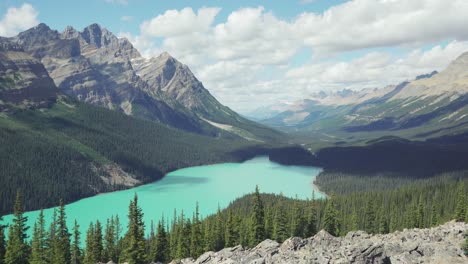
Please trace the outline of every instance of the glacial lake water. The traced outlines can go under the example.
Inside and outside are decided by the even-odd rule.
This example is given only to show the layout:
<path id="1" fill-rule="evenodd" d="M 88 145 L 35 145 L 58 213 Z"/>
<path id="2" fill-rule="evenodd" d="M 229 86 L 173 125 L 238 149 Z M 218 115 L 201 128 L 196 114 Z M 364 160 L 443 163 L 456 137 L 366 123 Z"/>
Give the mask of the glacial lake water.
<path id="1" fill-rule="evenodd" d="M 218 207 L 223 208 L 227 207 L 231 201 L 254 191 L 257 184 L 261 192 L 281 194 L 293 198 L 310 199 L 314 190 L 316 199 L 325 197 L 313 185 L 314 180 L 321 170 L 315 167 L 293 166 L 285 166 L 269 161 L 268 157 L 258 157 L 242 163 L 228 163 L 187 168 L 168 173 L 162 180 L 127 190 L 102 194 L 77 201 L 66 206 L 67 221 L 70 232 L 75 220 L 79 223 L 83 241 L 85 237 L 85 232 L 91 222 L 99 220 L 103 223 L 113 215 L 118 215 L 124 229 L 126 229 L 128 208 L 129 203 L 136 193 L 139 199 L 139 204 L 142 208 L 147 229 L 152 220 L 156 223 L 164 215 L 166 221 L 171 220 L 175 208 L 179 214 L 182 209 L 185 215 L 191 217 L 198 201 L 200 216 L 206 216 L 215 213 Z M 31 233 L 33 225 L 37 218 L 39 211 L 26 212 Z M 53 208 L 44 210 L 47 227 L 53 215 Z M 3 222 L 8 224 L 12 222 L 13 215 L 6 215 Z"/>

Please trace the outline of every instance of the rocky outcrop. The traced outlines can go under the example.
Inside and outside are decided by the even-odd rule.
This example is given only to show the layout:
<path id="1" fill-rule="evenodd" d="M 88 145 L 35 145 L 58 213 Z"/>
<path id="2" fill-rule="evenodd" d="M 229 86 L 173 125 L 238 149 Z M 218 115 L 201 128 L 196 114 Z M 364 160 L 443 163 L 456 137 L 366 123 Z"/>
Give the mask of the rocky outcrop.
<path id="1" fill-rule="evenodd" d="M 188 259 L 171 262 L 184 264 L 193 263 L 201 264 L 242 263 L 331 263 L 380 263 L 384 264 L 407 263 L 468 263 L 468 258 L 464 256 L 461 247 L 468 225 L 464 223 L 449 222 L 438 227 L 427 229 L 414 229 L 399 231 L 384 235 L 371 235 L 362 231 L 350 232 L 344 237 L 335 237 L 322 230 L 313 237 L 306 239 L 294 237 L 287 240 L 281 244 L 267 239 L 252 249 L 245 249 L 240 246 L 224 249 L 218 252 L 206 252 L 196 260 Z"/>
<path id="2" fill-rule="evenodd" d="M 24 52 L 21 46 L 4 38 L 0 38 L 0 111 L 9 109 L 8 105 L 30 108 L 43 107 L 48 106 L 55 101 L 58 95 L 58 90 L 41 62 Z"/>

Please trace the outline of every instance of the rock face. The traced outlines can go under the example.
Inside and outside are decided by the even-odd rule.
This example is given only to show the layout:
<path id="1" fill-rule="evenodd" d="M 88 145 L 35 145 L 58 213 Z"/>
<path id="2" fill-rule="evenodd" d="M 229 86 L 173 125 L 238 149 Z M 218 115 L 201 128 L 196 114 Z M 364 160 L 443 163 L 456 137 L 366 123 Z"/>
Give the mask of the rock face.
<path id="1" fill-rule="evenodd" d="M 224 249 L 218 252 L 207 252 L 196 260 L 186 259 L 179 261 L 173 261 L 173 263 L 195 263 L 199 264 L 232 263 L 328 263 L 380 263 L 384 264 L 407 263 L 468 263 L 468 258 L 464 256 L 461 247 L 468 225 L 463 223 L 449 222 L 443 225 L 429 229 L 412 229 L 385 235 L 371 235 L 362 231 L 350 232 L 344 237 L 334 237 L 325 231 L 321 231 L 311 238 L 303 239 L 295 237 L 287 240 L 282 244 L 269 240 L 264 241 L 252 249 L 245 249 L 240 246 Z"/>
<path id="2" fill-rule="evenodd" d="M 23 51 L 22 47 L 4 38 L 0 38 L 0 111 L 8 109 L 8 105 L 12 105 L 29 108 L 47 106 L 55 101 L 58 95 L 58 91 L 53 81 L 49 76 L 45 68 L 40 62 Z"/>
<path id="3" fill-rule="evenodd" d="M 116 37 L 113 33 L 97 24 L 93 24 L 79 31 L 69 26 L 61 33 L 51 29 L 46 24 L 40 24 L 35 27 L 25 31 L 10 39 L 14 43 L 23 47 L 26 52 L 43 63 L 49 74 L 59 89 L 66 94 L 85 102 L 123 112 L 127 115 L 131 115 L 160 122 L 170 126 L 201 134 L 216 136 L 223 133 L 236 134 L 246 137 L 252 137 L 252 131 L 266 128 L 243 118 L 228 108 L 219 103 L 193 74 L 188 67 L 166 53 L 150 59 L 143 58 L 140 54 L 127 39 Z M 233 125 L 234 129 L 227 131 L 220 128 Z M 267 133 L 276 134 L 271 130 Z"/>

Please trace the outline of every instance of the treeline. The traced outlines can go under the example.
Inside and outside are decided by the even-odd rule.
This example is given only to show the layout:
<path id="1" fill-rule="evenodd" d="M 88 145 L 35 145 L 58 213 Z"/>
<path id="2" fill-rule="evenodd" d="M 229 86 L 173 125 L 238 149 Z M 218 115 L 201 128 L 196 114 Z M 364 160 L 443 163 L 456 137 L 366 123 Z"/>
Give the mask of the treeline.
<path id="1" fill-rule="evenodd" d="M 23 213 L 20 193 L 16 197 L 14 219 L 9 229 L 7 242 L 5 242 L 4 225 L 0 230 L 0 264 L 55 263 L 92 264 L 111 261 L 121 263 L 126 262 L 138 264 L 154 262 L 168 262 L 173 259 L 180 259 L 188 257 L 196 258 L 204 252 L 239 245 L 251 247 L 268 238 L 281 242 L 292 236 L 310 237 L 323 228 L 334 236 L 345 235 L 348 231 L 363 230 L 369 233 L 387 233 L 406 228 L 424 228 L 438 225 L 452 219 L 459 221 L 468 221 L 467 179 L 458 181 L 446 182 L 423 186 L 415 184 L 389 191 L 359 192 L 348 195 L 331 195 L 328 199 L 318 200 L 303 200 L 287 198 L 281 195 L 260 194 L 258 186 L 254 193 L 243 197 L 235 201 L 226 208 L 204 219 L 199 218 L 198 205 L 193 216 L 175 213 L 171 222 L 163 218 L 156 225 L 143 222 L 143 214 L 136 196 L 129 204 L 129 222 L 124 233 L 118 217 L 112 217 L 104 223 L 96 222 L 90 224 L 86 234 L 80 234 L 76 221 L 71 233 L 66 224 L 66 217 L 63 202 L 56 211 L 49 227 L 45 226 L 42 212 L 33 228 L 33 236 L 30 243 L 26 235 L 26 219 Z M 85 248 L 80 248 L 82 236 L 85 237 Z M 149 236 L 145 236 L 145 226 L 150 228 Z"/>

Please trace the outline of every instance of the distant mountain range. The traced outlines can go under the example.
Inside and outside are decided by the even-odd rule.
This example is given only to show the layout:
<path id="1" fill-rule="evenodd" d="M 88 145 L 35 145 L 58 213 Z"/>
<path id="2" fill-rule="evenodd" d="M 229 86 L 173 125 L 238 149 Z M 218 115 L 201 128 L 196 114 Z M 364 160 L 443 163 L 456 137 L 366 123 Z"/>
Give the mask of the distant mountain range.
<path id="1" fill-rule="evenodd" d="M 416 77 L 415 80 L 378 89 L 369 89 L 360 91 L 344 90 L 338 92 L 328 93 L 322 92 L 289 106 L 286 110 L 260 122 L 265 124 L 291 133 L 308 134 L 315 136 L 320 135 L 333 136 L 335 141 L 344 140 L 354 140 L 374 138 L 390 134 L 413 139 L 421 139 L 454 134 L 466 131 L 468 122 L 468 52 L 461 55 L 442 72 L 434 72 Z"/>

